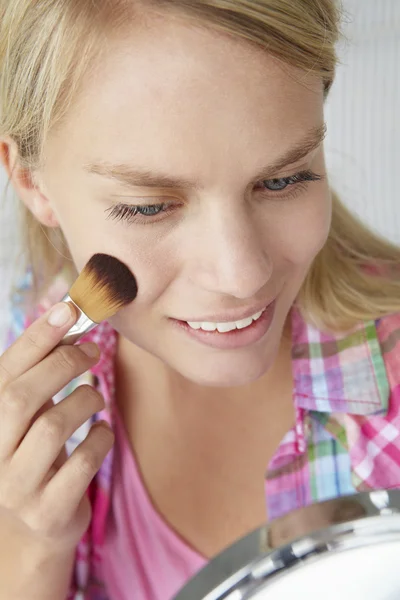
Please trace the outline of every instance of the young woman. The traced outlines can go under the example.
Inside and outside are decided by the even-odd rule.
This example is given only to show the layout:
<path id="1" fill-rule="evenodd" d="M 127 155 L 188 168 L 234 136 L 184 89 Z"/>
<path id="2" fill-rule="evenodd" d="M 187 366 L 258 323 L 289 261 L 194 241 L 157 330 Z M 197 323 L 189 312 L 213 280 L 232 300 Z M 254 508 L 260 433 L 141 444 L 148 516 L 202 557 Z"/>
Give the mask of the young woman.
<path id="1" fill-rule="evenodd" d="M 168 600 L 216 553 L 254 528 L 300 506 L 366 489 L 400 485 L 400 316 L 399 249 L 372 234 L 349 213 L 331 191 L 324 163 L 324 101 L 333 82 L 340 13 L 334 0 L 184 0 L 137 2 L 130 0 L 1 0 L 0 50 L 1 94 L 0 118 L 1 158 L 23 207 L 30 252 L 29 273 L 15 298 L 10 346 L 0 359 L 0 596 L 9 600 Z M 88 336 L 81 347 L 55 348 L 74 320 L 68 305 L 56 304 L 88 259 L 98 251 L 116 256 L 128 265 L 139 281 L 138 299 Z"/>

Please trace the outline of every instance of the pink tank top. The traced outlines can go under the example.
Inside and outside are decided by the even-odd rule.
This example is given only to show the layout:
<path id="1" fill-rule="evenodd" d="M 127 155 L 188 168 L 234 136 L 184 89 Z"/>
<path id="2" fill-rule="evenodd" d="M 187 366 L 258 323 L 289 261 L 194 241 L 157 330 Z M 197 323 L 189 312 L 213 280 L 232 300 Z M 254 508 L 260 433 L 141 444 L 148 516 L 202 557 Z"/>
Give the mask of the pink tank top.
<path id="1" fill-rule="evenodd" d="M 116 409 L 116 422 L 115 459 L 112 486 L 112 503 L 108 518 L 103 557 L 103 565 L 104 579 L 110 600 L 170 600 L 189 579 L 208 562 L 205 558 L 196 552 L 175 533 L 153 506 L 142 479 L 120 417 Z"/>

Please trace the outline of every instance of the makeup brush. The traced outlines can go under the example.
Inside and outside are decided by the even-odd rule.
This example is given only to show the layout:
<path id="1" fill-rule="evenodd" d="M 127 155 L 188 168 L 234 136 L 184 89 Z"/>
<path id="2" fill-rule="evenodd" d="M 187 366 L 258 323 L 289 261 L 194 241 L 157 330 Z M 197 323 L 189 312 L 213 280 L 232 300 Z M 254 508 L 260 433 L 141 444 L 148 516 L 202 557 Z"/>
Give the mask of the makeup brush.
<path id="1" fill-rule="evenodd" d="M 66 296 L 61 301 L 72 303 L 79 316 L 78 320 L 61 341 L 61 345 L 73 344 L 103 321 L 111 317 L 123 307 L 133 301 L 136 297 L 138 289 L 136 280 L 129 268 L 116 258 L 105 254 L 95 254 L 86 265 Z"/>

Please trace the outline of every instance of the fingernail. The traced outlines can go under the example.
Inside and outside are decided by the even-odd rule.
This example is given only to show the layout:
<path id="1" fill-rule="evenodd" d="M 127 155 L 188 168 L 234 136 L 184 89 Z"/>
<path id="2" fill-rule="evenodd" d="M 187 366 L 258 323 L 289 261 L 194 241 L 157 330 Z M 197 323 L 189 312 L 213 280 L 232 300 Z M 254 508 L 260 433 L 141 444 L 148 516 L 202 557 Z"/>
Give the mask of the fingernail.
<path id="1" fill-rule="evenodd" d="M 48 317 L 48 322 L 51 326 L 56 327 L 61 327 L 65 325 L 70 321 L 72 316 L 72 312 L 70 306 L 66 303 L 60 303 L 53 307 Z"/>
<path id="2" fill-rule="evenodd" d="M 97 345 L 93 343 L 87 343 L 79 345 L 79 347 L 85 354 L 91 358 L 95 358 L 99 356 L 100 355 L 100 351 Z"/>

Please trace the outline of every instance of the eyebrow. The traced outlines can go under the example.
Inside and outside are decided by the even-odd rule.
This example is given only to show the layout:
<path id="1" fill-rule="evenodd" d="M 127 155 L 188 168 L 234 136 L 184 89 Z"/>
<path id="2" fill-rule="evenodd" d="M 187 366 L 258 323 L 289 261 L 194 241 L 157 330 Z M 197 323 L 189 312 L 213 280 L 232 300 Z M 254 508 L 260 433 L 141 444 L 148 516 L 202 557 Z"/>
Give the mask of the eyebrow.
<path id="1" fill-rule="evenodd" d="M 127 164 L 112 164 L 105 162 L 88 163 L 84 167 L 87 172 L 111 179 L 125 186 L 132 187 L 143 187 L 167 189 L 192 189 L 197 186 L 193 182 L 186 179 L 171 177 L 161 173 L 157 173 L 146 170 L 136 169 Z M 280 171 L 304 158 L 314 150 L 318 148 L 325 138 L 328 126 L 324 123 L 310 130 L 307 135 L 274 163 L 263 169 L 254 177 L 254 181 L 271 179 Z"/>

